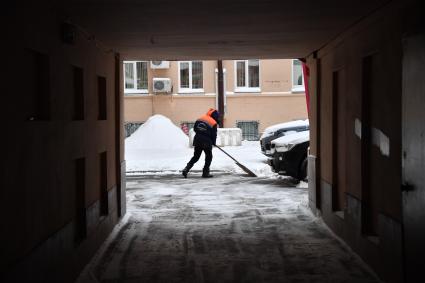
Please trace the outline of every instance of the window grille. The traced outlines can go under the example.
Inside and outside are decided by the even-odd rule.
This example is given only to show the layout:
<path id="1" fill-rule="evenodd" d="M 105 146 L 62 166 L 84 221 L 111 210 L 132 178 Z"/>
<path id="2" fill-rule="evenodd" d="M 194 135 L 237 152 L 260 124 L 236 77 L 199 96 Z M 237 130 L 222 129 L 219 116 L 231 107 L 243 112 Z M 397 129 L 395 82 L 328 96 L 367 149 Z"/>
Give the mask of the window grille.
<path id="1" fill-rule="evenodd" d="M 237 121 L 236 124 L 236 126 L 242 130 L 242 139 L 245 140 L 251 141 L 255 141 L 259 139 L 259 134 L 258 130 L 259 122 L 257 121 Z"/>
<path id="2" fill-rule="evenodd" d="M 125 136 L 126 138 L 132 135 L 143 123 L 144 122 L 135 122 L 137 123 L 131 122 L 127 122 L 129 123 L 125 123 L 124 128 L 125 126 Z"/>

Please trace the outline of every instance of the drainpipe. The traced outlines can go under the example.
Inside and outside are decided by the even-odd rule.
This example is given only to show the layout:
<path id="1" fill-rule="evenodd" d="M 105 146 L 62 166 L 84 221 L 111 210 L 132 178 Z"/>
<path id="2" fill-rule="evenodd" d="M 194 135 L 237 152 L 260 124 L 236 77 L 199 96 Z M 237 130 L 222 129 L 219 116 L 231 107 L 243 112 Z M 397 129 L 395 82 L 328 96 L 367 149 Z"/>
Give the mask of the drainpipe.
<path id="1" fill-rule="evenodd" d="M 217 67 L 218 71 L 217 76 L 217 102 L 218 110 L 220 114 L 220 121 L 219 125 L 222 129 L 224 126 L 224 77 L 222 60 L 217 60 Z"/>

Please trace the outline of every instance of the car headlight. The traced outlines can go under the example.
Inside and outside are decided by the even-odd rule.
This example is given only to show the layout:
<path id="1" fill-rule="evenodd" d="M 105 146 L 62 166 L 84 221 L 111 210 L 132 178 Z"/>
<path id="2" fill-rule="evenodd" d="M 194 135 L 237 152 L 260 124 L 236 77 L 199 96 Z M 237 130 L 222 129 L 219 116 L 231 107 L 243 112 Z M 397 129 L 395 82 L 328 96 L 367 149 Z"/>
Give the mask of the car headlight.
<path id="1" fill-rule="evenodd" d="M 296 144 L 290 143 L 288 144 L 281 145 L 277 147 L 276 146 L 276 150 L 279 152 L 286 152 L 293 148 Z"/>
<path id="2" fill-rule="evenodd" d="M 296 144 L 290 143 L 288 144 L 287 145 L 287 151 L 288 151 L 293 148 Z"/>

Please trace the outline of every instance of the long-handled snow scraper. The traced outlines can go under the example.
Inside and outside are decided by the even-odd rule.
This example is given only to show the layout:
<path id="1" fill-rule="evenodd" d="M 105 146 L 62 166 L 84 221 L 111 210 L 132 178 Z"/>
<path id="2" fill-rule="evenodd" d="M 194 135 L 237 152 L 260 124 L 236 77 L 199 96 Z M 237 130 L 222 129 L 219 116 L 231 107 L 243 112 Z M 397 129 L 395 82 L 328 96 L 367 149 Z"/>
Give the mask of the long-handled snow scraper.
<path id="1" fill-rule="evenodd" d="M 257 177 L 257 175 L 253 172 L 247 168 L 247 167 L 240 163 L 233 157 L 225 151 L 220 147 L 216 145 L 215 147 L 216 147 L 233 160 L 236 164 L 238 166 L 245 172 L 250 176 L 248 177 Z"/>

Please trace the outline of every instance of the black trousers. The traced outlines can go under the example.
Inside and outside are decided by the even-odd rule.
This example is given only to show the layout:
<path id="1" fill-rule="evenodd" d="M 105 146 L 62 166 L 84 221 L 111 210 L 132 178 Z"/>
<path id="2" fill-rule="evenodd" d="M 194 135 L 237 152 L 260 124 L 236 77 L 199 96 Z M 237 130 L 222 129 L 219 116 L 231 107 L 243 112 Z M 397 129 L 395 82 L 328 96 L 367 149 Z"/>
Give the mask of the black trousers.
<path id="1" fill-rule="evenodd" d="M 189 162 L 186 167 L 187 169 L 191 169 L 193 166 L 199 159 L 202 153 L 203 150 L 205 154 L 205 164 L 203 169 L 204 171 L 209 170 L 210 165 L 212 161 L 213 156 L 212 153 L 212 146 L 211 144 L 203 143 L 195 143 L 194 146 L 194 154 L 190 161 Z"/>

